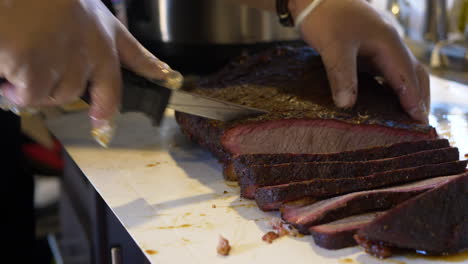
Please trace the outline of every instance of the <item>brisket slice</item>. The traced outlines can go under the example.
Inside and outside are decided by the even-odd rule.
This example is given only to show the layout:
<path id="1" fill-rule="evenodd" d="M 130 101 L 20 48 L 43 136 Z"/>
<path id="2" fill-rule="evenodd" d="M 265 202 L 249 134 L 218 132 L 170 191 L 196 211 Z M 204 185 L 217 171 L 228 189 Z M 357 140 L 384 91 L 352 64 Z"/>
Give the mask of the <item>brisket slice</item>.
<path id="1" fill-rule="evenodd" d="M 307 234 L 310 227 L 326 223 L 350 216 L 373 211 L 387 210 L 419 194 L 448 182 L 458 176 L 446 176 L 442 177 L 437 177 L 397 186 L 381 189 L 366 191 L 356 192 L 323 200 L 303 207 L 295 207 L 287 206 L 281 208 L 282 219 L 291 224 L 303 234 Z"/>
<path id="2" fill-rule="evenodd" d="M 468 161 L 457 161 L 438 164 L 426 165 L 417 167 L 381 172 L 369 175 L 351 178 L 329 179 L 316 179 L 305 181 L 279 185 L 258 188 L 255 194 L 255 200 L 260 209 L 265 211 L 278 209 L 285 202 L 297 200 L 305 197 L 324 198 L 357 191 L 367 190 L 424 179 L 441 176 L 462 173 L 465 169 Z"/>
<path id="3" fill-rule="evenodd" d="M 315 244 L 323 248 L 330 249 L 340 249 L 356 245 L 357 244 L 354 238 L 354 236 L 359 229 L 368 224 L 378 216 L 383 214 L 385 212 L 373 212 L 360 215 L 356 215 L 344 218 L 336 221 L 321 225 L 311 227 L 308 231 L 312 236 L 314 240 Z"/>
<path id="4" fill-rule="evenodd" d="M 372 75 L 359 73 L 359 94 L 355 108 L 346 110 L 334 106 L 325 70 L 319 56 L 308 47 L 278 47 L 256 55 L 244 57 L 231 63 L 218 73 L 203 79 L 190 91 L 198 94 L 266 110 L 268 114 L 245 118 L 231 122 L 221 122 L 193 116 L 188 114 L 176 113 L 176 119 L 185 135 L 209 150 L 228 168 L 232 157 L 243 154 L 268 153 L 305 153 L 324 154 L 355 150 L 403 142 L 437 138 L 436 132 L 432 127 L 415 123 L 401 108 L 398 98 L 390 88 L 377 82 Z"/>
<path id="5" fill-rule="evenodd" d="M 269 165 L 252 165 L 241 173 L 239 180 L 241 188 L 241 195 L 246 198 L 253 198 L 255 194 L 255 190 L 260 187 L 277 185 L 321 178 L 326 179 L 349 178 L 373 174 L 379 172 L 425 165 L 441 163 L 458 160 L 459 153 L 457 148 L 444 148 L 442 149 L 428 150 L 409 154 L 402 156 L 390 158 L 366 161 L 346 162 L 316 162 L 292 163 Z"/>
<path id="6" fill-rule="evenodd" d="M 391 256 L 392 248 L 409 249 L 415 250 L 419 253 L 435 255 L 456 253 L 468 248 L 468 172 L 459 177 L 439 187 L 419 195 L 399 205 L 360 229 L 355 237 L 357 242 L 369 253 L 381 257 Z"/>
<path id="7" fill-rule="evenodd" d="M 287 153 L 265 154 L 244 154 L 233 158 L 231 162 L 232 166 L 227 167 L 224 173 L 231 178 L 237 178 L 244 170 L 248 170 L 249 166 L 254 165 L 269 165 L 296 162 L 314 162 L 337 161 L 345 161 L 349 162 L 354 161 L 361 161 L 381 159 L 395 157 L 426 150 L 451 147 L 447 139 L 436 139 L 434 140 L 428 140 L 407 142 L 399 143 L 387 146 L 382 146 L 352 151 L 346 151 L 337 153 L 323 154 L 299 154 Z"/>

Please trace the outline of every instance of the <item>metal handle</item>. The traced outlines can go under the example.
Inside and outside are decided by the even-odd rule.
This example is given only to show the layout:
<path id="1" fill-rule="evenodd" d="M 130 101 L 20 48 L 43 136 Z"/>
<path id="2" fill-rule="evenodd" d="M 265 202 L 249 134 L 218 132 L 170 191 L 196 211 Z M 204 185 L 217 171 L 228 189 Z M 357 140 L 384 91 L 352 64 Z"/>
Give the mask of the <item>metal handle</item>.
<path id="1" fill-rule="evenodd" d="M 426 0 L 426 14 L 424 28 L 424 33 L 423 35 L 424 39 L 433 42 L 438 42 L 447 39 L 448 23 L 447 18 L 447 0 Z"/>
<path id="2" fill-rule="evenodd" d="M 121 264 L 123 263 L 122 258 L 122 251 L 120 247 L 118 246 L 111 248 L 111 263 L 114 264 Z"/>
<path id="3" fill-rule="evenodd" d="M 128 26 L 127 5 L 126 0 L 112 0 L 111 3 L 112 1 L 113 8 L 115 12 L 115 15 L 122 24 L 126 26 L 124 27 L 128 27 Z"/>

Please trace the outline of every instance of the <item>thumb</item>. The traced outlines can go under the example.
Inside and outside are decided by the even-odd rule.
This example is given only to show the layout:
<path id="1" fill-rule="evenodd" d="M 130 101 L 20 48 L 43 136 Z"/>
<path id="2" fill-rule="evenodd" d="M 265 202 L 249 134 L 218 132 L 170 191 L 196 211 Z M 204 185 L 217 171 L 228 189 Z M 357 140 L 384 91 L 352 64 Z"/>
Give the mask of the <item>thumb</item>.
<path id="1" fill-rule="evenodd" d="M 348 48 L 348 49 L 341 47 L 342 48 L 334 49 L 332 52 L 326 51 L 321 54 L 322 58 L 327 74 L 335 105 L 341 108 L 348 108 L 353 107 L 357 99 L 358 86 L 357 71 L 357 52 Z"/>

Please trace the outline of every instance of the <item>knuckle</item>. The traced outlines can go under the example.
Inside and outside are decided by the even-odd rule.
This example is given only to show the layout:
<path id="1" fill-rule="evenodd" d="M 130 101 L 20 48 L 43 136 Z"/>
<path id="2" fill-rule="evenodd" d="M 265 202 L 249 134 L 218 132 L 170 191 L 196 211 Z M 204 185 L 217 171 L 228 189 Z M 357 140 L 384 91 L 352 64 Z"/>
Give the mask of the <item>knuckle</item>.
<path id="1" fill-rule="evenodd" d="M 378 46 L 385 50 L 393 48 L 395 43 L 401 43 L 401 38 L 396 28 L 388 22 L 383 22 L 382 24 L 376 27 L 379 33 L 378 36 L 380 37 L 374 39 L 373 41 L 375 41 Z"/>

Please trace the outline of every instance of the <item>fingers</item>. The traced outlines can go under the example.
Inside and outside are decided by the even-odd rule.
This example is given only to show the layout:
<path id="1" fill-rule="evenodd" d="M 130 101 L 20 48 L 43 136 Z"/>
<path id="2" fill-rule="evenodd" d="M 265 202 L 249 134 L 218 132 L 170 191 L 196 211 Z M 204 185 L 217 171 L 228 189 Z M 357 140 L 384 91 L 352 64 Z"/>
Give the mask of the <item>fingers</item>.
<path id="1" fill-rule="evenodd" d="M 117 55 L 111 56 L 107 62 L 102 64 L 98 67 L 96 69 L 91 77 L 91 85 L 89 89 L 91 100 L 90 112 L 89 113 L 92 120 L 92 124 L 94 128 L 108 126 L 114 115 L 117 114 L 120 103 L 122 82 L 121 79 L 120 64 Z"/>
<path id="2" fill-rule="evenodd" d="M 428 123 L 429 91 L 429 84 L 427 72 L 423 68 L 419 68 L 418 63 L 413 57 L 399 37 L 396 35 L 377 46 L 377 52 L 374 58 L 374 62 L 399 97 L 401 105 L 408 114 L 414 119 L 424 123 Z"/>
<path id="3" fill-rule="evenodd" d="M 349 108 L 353 106 L 357 99 L 358 86 L 357 73 L 357 51 L 350 48 L 347 49 L 343 47 L 336 47 L 338 48 L 328 49 L 321 54 L 325 66 L 331 89 L 334 101 L 336 106 L 342 108 Z"/>
<path id="4" fill-rule="evenodd" d="M 20 107 L 31 107 L 41 105 L 48 100 L 48 95 L 57 82 L 60 75 L 57 70 L 49 68 L 42 68 L 38 67 L 24 66 L 24 68 L 18 71 L 10 73 L 5 75 L 5 78 L 9 81 L 11 85 L 7 85 L 3 91 L 3 95 L 14 104 Z"/>
<path id="5" fill-rule="evenodd" d="M 117 31 L 116 43 L 121 63 L 129 69 L 145 77 L 161 80 L 168 78 L 173 71 L 171 69 L 168 65 L 157 58 L 139 43 L 128 31 L 121 23 L 119 28 Z"/>
<path id="6" fill-rule="evenodd" d="M 422 95 L 423 100 L 426 107 L 426 112 L 428 112 L 429 111 L 431 106 L 430 101 L 430 81 L 429 74 L 425 67 L 420 63 L 416 66 L 416 73 L 418 80 L 420 91 Z"/>

